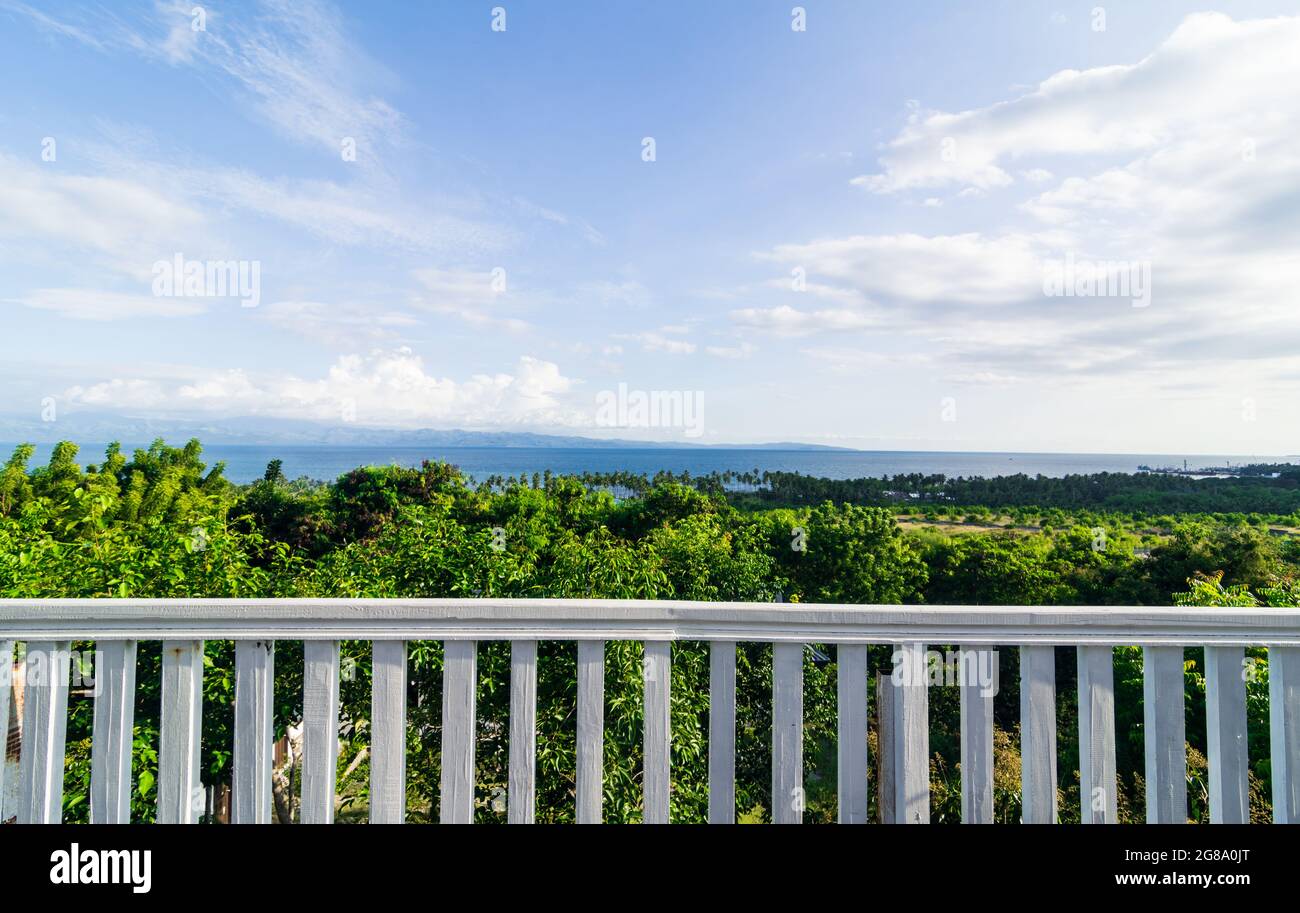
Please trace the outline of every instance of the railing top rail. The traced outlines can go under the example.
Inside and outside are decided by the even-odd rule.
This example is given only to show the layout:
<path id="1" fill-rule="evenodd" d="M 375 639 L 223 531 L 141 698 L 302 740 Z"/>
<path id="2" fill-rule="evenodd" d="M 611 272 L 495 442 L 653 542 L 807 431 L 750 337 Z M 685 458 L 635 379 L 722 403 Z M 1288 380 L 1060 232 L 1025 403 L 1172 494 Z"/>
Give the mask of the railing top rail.
<path id="1" fill-rule="evenodd" d="M 1300 609 L 1258 608 L 1136 607 L 905 606 L 582 599 L 303 599 L 0 599 L 0 639 L 31 640 L 167 639 L 400 640 L 441 639 L 647 640 L 966 644 L 1271 645 L 1300 646 Z"/>

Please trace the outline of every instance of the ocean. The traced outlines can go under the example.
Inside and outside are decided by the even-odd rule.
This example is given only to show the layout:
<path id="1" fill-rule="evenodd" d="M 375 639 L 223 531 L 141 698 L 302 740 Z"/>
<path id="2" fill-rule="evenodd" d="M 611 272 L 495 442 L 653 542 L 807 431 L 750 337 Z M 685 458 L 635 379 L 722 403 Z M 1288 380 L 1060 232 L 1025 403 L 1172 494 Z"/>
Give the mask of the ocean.
<path id="1" fill-rule="evenodd" d="M 661 470 L 703 475 L 716 471 L 783 471 L 836 479 L 915 473 L 992 477 L 1018 474 L 1054 476 L 1108 472 L 1134 473 L 1140 465 L 1181 468 L 1185 459 L 1190 468 L 1287 461 L 1286 457 L 1235 455 L 1028 453 L 909 451 L 815 451 L 748 449 L 425 447 L 226 445 L 215 444 L 204 447 L 204 459 L 209 466 L 218 461 L 226 462 L 225 477 L 240 484 L 261 478 L 270 459 L 281 459 L 286 477 L 331 480 L 358 466 L 394 464 L 416 468 L 424 460 L 446 460 L 477 481 L 492 475 L 515 476 L 550 470 L 556 474 L 624 471 L 649 475 Z M 78 456 L 82 463 L 97 463 L 101 459 L 105 445 L 83 445 Z M 53 445 L 38 445 L 31 466 L 46 463 Z M 6 459 L 14 445 L 0 444 Z M 141 444 L 123 445 L 128 453 Z"/>

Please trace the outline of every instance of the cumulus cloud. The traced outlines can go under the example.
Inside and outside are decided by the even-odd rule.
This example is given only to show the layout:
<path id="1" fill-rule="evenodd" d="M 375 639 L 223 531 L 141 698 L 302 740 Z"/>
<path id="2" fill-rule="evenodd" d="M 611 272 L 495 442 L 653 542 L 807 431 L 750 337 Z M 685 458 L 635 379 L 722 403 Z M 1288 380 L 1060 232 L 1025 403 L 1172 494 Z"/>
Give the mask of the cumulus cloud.
<path id="1" fill-rule="evenodd" d="M 460 426 L 469 427 L 551 424 L 575 426 L 589 423 L 590 417 L 563 401 L 576 382 L 562 374 L 557 364 L 528 356 L 521 357 L 511 373 L 477 374 L 463 380 L 441 377 L 426 368 L 423 359 L 407 347 L 339 357 L 322 376 L 304 377 L 293 374 L 260 374 L 238 369 L 194 373 L 187 377 L 114 378 L 69 388 L 63 396 L 72 405 L 220 416 L 258 415 L 390 427 Z"/>
<path id="2" fill-rule="evenodd" d="M 1294 204 L 1300 184 L 1300 92 L 1300 17 L 1239 21 L 1210 12 L 1187 17 L 1151 54 L 1133 63 L 1052 74 L 1032 91 L 989 106 L 955 113 L 914 111 L 903 130 L 881 151 L 881 170 L 855 182 L 876 193 L 901 194 L 947 188 L 979 193 L 1006 187 L 1000 227 L 958 234 L 899 233 L 826 238 L 780 245 L 759 255 L 766 261 L 807 270 L 809 288 L 828 286 L 870 302 L 840 319 L 817 320 L 791 307 L 732 312 L 737 323 L 784 329 L 787 334 L 840 331 L 871 314 L 902 348 L 924 343 L 949 364 L 953 381 L 973 384 L 1064 383 L 1071 377 L 1104 375 L 1126 385 L 1179 386 L 1190 369 L 1236 386 L 1267 386 L 1293 367 L 1284 350 L 1300 348 L 1300 313 L 1290 304 L 1300 275 L 1300 210 Z M 1147 308 L 1127 297 L 1048 296 L 1043 280 L 1069 259 L 1106 273 L 1150 271 L 1151 293 Z"/>
<path id="3" fill-rule="evenodd" d="M 1281 18 L 1238 22 L 1218 12 L 1191 15 L 1145 59 L 1129 64 L 1056 72 L 1027 94 L 983 108 L 957 112 L 913 110 L 899 135 L 886 144 L 879 159 L 884 169 L 853 181 L 876 194 L 955 185 L 988 189 L 1012 185 L 1011 163 L 1024 167 L 1039 156 L 1130 155 L 1149 152 L 1210 128 L 1225 129 L 1245 139 L 1259 127 L 1261 118 L 1294 114 L 1298 102 L 1294 88 L 1300 80 L 1300 59 L 1293 51 L 1300 42 L 1300 18 Z"/>

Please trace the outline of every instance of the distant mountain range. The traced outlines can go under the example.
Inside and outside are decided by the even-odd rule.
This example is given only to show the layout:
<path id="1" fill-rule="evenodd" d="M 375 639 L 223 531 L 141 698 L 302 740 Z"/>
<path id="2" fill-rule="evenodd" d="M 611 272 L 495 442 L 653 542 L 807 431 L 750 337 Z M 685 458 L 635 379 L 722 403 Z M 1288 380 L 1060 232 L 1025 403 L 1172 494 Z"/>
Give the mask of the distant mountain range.
<path id="1" fill-rule="evenodd" d="M 414 430 L 376 428 L 353 425 L 330 425 L 313 421 L 256 417 L 203 420 L 163 419 L 85 412 L 61 414 L 55 422 L 45 422 L 27 417 L 0 415 L 0 442 L 48 444 L 66 440 L 85 445 L 116 441 L 135 445 L 162 438 L 174 446 L 195 437 L 205 444 L 239 445 L 425 447 L 668 449 L 684 448 L 812 451 L 853 449 L 795 442 L 777 442 L 754 444 L 703 444 L 683 441 L 663 442 L 595 438 L 527 432 L 422 429 Z"/>

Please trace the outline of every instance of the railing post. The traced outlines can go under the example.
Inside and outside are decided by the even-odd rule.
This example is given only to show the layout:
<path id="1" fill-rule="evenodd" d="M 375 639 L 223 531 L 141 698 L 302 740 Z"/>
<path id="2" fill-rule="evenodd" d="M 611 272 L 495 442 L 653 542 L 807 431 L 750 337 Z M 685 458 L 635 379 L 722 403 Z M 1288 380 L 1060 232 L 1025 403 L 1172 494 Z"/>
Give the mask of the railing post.
<path id="1" fill-rule="evenodd" d="M 271 788 L 273 737 L 273 723 L 274 641 L 236 641 L 236 687 L 231 821 L 235 824 L 270 824 L 273 800 Z"/>
<path id="2" fill-rule="evenodd" d="M 1117 789 L 1114 718 L 1113 647 L 1088 645 L 1078 647 L 1078 680 L 1081 823 L 1112 824 L 1117 822 Z"/>
<path id="3" fill-rule="evenodd" d="M 805 801 L 802 779 L 803 699 L 803 644 L 779 642 L 773 645 L 772 790 L 772 822 L 778 824 L 801 824 Z"/>
<path id="4" fill-rule="evenodd" d="M 897 823 L 895 800 L 897 792 L 895 764 L 896 760 L 896 708 L 892 675 L 876 672 L 877 752 L 878 775 L 877 779 L 878 821 L 883 824 Z"/>
<path id="5" fill-rule="evenodd" d="M 21 750 L 19 823 L 38 824 L 57 824 L 61 822 L 67 713 L 70 667 L 70 641 L 56 642 L 28 642 L 26 656 L 23 740 Z"/>
<path id="6" fill-rule="evenodd" d="M 1205 657 L 1207 738 L 1210 818 L 1212 824 L 1244 824 L 1250 821 L 1248 770 L 1248 756 L 1245 660 L 1243 648 L 1207 646 L 1204 650 Z"/>
<path id="7" fill-rule="evenodd" d="M 928 824 L 930 820 L 928 703 L 928 669 L 925 643 L 914 642 L 896 645 L 892 695 L 894 702 L 894 730 L 895 824 Z"/>
<path id="8" fill-rule="evenodd" d="M 509 766 L 507 800 L 508 822 L 514 824 L 532 824 L 535 818 L 536 675 L 538 642 L 534 640 L 511 641 Z"/>
<path id="9" fill-rule="evenodd" d="M 962 823 L 991 824 L 994 819 L 993 780 L 993 707 L 998 661 L 996 650 L 961 648 L 959 658 Z M 992 670 L 991 679 L 986 682 L 980 673 L 988 668 Z"/>
<path id="10" fill-rule="evenodd" d="M 1144 668 L 1144 727 L 1147 823 L 1182 824 L 1187 823 L 1187 811 L 1183 647 L 1156 646 L 1143 648 Z"/>
<path id="11" fill-rule="evenodd" d="M 736 684 L 736 643 L 729 641 L 712 641 L 710 645 L 710 677 L 708 759 L 709 783 L 709 824 L 733 824 L 735 820 L 735 706 Z"/>
<path id="12" fill-rule="evenodd" d="M 1058 816 L 1057 795 L 1057 736 L 1054 646 L 1027 645 L 1020 647 L 1020 695 L 1022 782 L 1022 822 L 1028 824 L 1055 824 Z"/>
<path id="13" fill-rule="evenodd" d="M 406 754 L 407 647 L 405 641 L 372 641 L 372 717 L 370 775 L 370 808 L 369 819 L 372 824 L 399 824 L 405 821 L 406 801 L 405 788 Z"/>
<path id="14" fill-rule="evenodd" d="M 440 822 L 446 824 L 472 824 L 474 812 L 477 657 L 477 641 L 455 640 L 444 643 L 443 731 Z"/>
<path id="15" fill-rule="evenodd" d="M 671 643 L 667 641 L 649 641 L 644 644 L 643 672 L 644 684 L 643 771 L 643 822 L 647 824 L 668 824 L 670 812 L 671 717 L 670 712 L 671 674 Z"/>
<path id="16" fill-rule="evenodd" d="M 92 736 L 92 769 L 90 799 L 90 822 L 97 824 L 130 824 L 137 642 L 133 641 L 104 641 L 97 644 L 96 691 Z M 0 729 L 4 728 L 5 714 L 0 713 Z"/>
<path id="17" fill-rule="evenodd" d="M 578 824 L 597 824 L 602 822 L 603 769 L 604 665 L 604 641 L 579 641 L 577 649 L 577 723 L 576 820 Z"/>
<path id="18" fill-rule="evenodd" d="M 869 785 L 868 750 L 868 681 L 867 677 L 868 649 L 866 644 L 837 644 L 838 755 L 838 821 L 842 824 L 867 824 Z"/>
<path id="19" fill-rule="evenodd" d="M 157 822 L 165 824 L 194 824 L 203 812 L 205 799 L 200 773 L 204 641 L 164 641 L 162 647 L 162 695 L 159 761 Z"/>
<path id="20" fill-rule="evenodd" d="M 300 819 L 303 824 L 330 824 L 334 822 L 338 751 L 340 668 L 340 641 L 304 641 L 303 751 Z"/>
<path id="21" fill-rule="evenodd" d="M 13 690 L 13 664 L 14 640 L 0 640 L 0 820 L 4 819 L 5 776 L 7 755 L 10 703 Z"/>
<path id="22" fill-rule="evenodd" d="M 1269 646 L 1270 739 L 1273 786 L 1273 806 L 1274 822 L 1280 824 L 1300 824 L 1300 648 Z"/>

